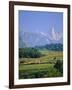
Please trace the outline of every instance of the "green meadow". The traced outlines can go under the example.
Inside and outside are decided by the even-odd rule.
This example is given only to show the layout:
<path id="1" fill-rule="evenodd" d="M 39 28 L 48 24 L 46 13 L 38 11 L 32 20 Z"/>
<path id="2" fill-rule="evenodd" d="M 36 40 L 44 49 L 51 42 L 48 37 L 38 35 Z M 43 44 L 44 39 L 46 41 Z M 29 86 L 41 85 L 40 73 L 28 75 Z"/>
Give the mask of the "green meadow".
<path id="1" fill-rule="evenodd" d="M 62 77 L 63 75 L 63 51 L 52 51 L 44 49 L 45 50 L 39 50 L 39 52 L 43 55 L 41 56 L 36 58 L 35 56 L 35 58 L 27 57 L 23 57 L 19 58 L 19 79 L 23 79 L 38 78 L 45 78 L 50 77 L 48 78 L 53 77 Z"/>

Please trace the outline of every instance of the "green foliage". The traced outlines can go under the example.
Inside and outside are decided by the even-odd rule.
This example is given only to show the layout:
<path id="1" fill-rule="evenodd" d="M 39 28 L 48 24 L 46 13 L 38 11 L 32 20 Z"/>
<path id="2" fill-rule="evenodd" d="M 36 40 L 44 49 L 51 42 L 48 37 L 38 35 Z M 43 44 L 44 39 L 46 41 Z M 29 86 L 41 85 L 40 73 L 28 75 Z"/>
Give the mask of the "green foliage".
<path id="1" fill-rule="evenodd" d="M 20 70 L 20 72 L 19 75 L 20 73 L 19 77 L 20 79 L 24 79 L 28 78 L 26 79 L 31 78 L 40 78 L 53 77 L 59 77 L 63 75 L 56 69 L 51 67 L 51 68 L 48 69 L 48 68 L 41 70 L 34 70 L 34 69 L 30 71 L 28 71 Z"/>
<path id="2" fill-rule="evenodd" d="M 43 49 L 45 49 L 53 51 L 63 51 L 63 45 L 59 43 L 57 44 L 49 44 L 42 46 L 37 46 L 35 47 L 42 50 Z"/>
<path id="3" fill-rule="evenodd" d="M 54 68 L 57 68 L 55 69 L 59 70 L 59 72 L 63 73 L 63 61 L 61 60 L 57 60 L 56 65 L 55 63 Z"/>
<path id="4" fill-rule="evenodd" d="M 63 52 L 61 51 L 48 51 L 47 49 L 43 50 L 38 50 L 37 48 L 37 51 L 41 53 L 42 56 L 41 56 L 37 58 L 20 58 L 19 61 L 20 61 L 19 66 L 19 79 L 23 79 L 36 78 L 40 78 L 55 77 L 62 77 L 63 75 L 63 59 L 62 61 L 63 57 Z M 31 49 L 33 49 L 32 47 Z"/>
<path id="5" fill-rule="evenodd" d="M 24 79 L 33 78 L 40 78 L 53 77 L 62 77 L 63 74 L 58 70 L 56 68 L 55 69 L 53 64 L 32 64 L 30 65 L 20 65 L 19 76 L 20 79 Z"/>
<path id="6" fill-rule="evenodd" d="M 40 53 L 37 49 L 33 48 L 20 48 L 19 51 L 19 58 L 37 58 L 42 56 L 41 51 Z"/>

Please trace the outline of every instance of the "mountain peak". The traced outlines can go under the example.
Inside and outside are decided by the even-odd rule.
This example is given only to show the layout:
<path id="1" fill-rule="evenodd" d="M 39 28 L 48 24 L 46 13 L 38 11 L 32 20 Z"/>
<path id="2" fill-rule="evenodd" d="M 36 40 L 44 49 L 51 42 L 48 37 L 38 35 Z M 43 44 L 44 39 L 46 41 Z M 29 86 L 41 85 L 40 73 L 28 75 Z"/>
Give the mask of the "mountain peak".
<path id="1" fill-rule="evenodd" d="M 19 47 L 31 47 L 44 45 L 52 43 L 62 43 L 63 39 L 62 37 L 62 33 L 60 32 L 56 32 L 53 26 L 51 32 L 52 33 L 42 32 L 23 32 L 23 31 L 19 33 Z"/>

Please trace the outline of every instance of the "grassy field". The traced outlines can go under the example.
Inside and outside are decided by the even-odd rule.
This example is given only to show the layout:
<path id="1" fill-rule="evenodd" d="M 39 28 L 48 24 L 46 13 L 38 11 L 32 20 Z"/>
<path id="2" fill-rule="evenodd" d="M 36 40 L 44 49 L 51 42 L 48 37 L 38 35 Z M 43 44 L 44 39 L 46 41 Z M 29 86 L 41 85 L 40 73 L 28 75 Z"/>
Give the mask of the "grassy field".
<path id="1" fill-rule="evenodd" d="M 64 75 L 55 68 L 54 67 L 55 64 L 57 60 L 63 60 L 63 52 L 61 51 L 52 51 L 44 50 L 40 50 L 40 52 L 44 55 L 38 58 L 20 58 L 19 63 L 19 79 L 23 79 L 34 78 L 38 78 L 53 77 L 62 77 L 60 76 Z"/>

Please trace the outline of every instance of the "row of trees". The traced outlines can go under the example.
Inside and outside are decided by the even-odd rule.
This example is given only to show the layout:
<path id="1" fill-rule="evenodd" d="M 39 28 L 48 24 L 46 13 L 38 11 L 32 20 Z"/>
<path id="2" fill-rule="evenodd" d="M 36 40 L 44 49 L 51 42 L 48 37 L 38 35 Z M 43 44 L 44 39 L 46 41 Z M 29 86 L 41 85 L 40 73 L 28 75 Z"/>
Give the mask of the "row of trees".
<path id="1" fill-rule="evenodd" d="M 37 58 L 42 56 L 41 52 L 38 51 L 40 50 L 33 48 L 20 48 L 19 51 L 19 58 Z"/>
<path id="2" fill-rule="evenodd" d="M 58 43 L 59 44 L 49 44 L 42 46 L 36 46 L 36 48 L 41 49 L 46 49 L 54 51 L 63 51 L 63 45 Z"/>

